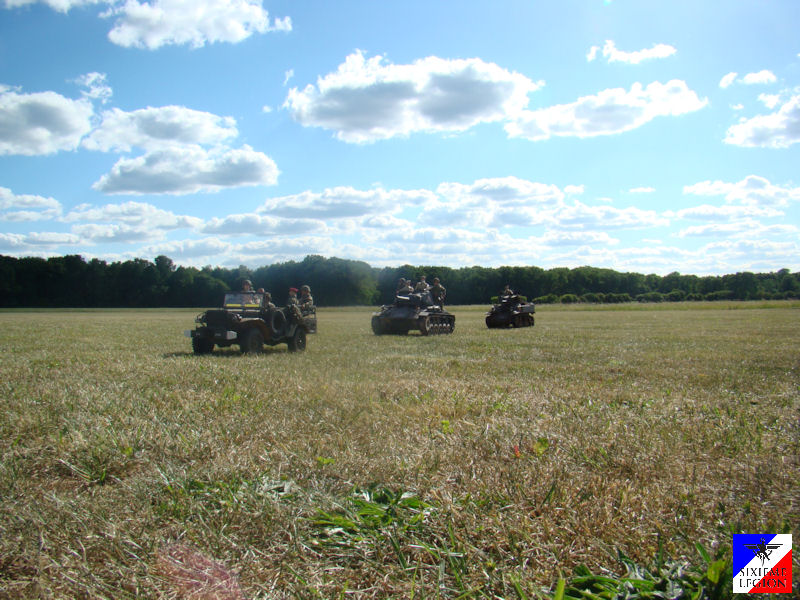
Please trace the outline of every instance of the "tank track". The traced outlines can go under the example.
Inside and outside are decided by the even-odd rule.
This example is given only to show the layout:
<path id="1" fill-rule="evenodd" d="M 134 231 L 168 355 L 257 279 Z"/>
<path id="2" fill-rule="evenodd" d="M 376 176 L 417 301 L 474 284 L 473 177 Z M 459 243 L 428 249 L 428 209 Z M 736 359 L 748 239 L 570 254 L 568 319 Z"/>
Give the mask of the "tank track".
<path id="1" fill-rule="evenodd" d="M 455 327 L 455 318 L 451 315 L 446 315 L 435 314 L 418 318 L 418 327 L 421 334 L 425 336 L 430 335 L 449 334 L 453 332 Z"/>

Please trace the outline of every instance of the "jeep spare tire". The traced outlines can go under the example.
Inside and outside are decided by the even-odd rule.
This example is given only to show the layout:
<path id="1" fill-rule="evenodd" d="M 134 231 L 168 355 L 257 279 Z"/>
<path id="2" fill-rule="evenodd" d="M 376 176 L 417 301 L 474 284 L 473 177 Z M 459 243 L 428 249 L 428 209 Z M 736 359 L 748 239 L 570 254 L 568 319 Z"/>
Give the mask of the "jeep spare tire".
<path id="1" fill-rule="evenodd" d="M 282 337 L 285 333 L 287 322 L 286 316 L 282 310 L 274 310 L 270 317 L 270 329 L 273 338 L 277 338 Z"/>

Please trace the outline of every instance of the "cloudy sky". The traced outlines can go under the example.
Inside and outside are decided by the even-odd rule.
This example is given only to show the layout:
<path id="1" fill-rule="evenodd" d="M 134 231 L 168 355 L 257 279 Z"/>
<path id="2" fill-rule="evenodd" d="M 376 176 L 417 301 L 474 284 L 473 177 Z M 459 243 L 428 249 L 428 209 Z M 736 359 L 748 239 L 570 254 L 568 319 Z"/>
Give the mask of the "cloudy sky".
<path id="1" fill-rule="evenodd" d="M 258 266 L 317 254 L 363 260 L 375 266 L 398 264 L 592 266 L 639 272 L 712 274 L 800 268 L 800 6 L 796 0 L 508 0 L 503 2 L 272 0 L 0 0 L 0 254 L 16 256 L 80 255 L 112 261 L 166 255 L 182 265 Z"/>

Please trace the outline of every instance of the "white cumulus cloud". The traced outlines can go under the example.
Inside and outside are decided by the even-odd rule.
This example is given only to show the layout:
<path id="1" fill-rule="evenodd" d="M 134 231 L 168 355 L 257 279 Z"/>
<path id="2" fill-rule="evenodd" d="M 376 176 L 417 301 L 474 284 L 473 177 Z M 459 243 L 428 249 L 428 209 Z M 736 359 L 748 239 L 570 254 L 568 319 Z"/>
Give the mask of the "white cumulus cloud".
<path id="1" fill-rule="evenodd" d="M 63 217 L 63 222 L 80 222 L 123 223 L 132 227 L 141 227 L 155 229 L 170 230 L 184 228 L 196 228 L 202 225 L 202 219 L 186 215 L 179 215 L 156 207 L 151 204 L 131 201 L 119 204 L 107 204 L 99 207 L 86 204 L 80 205 L 75 207 Z"/>
<path id="2" fill-rule="evenodd" d="M 238 135 L 235 120 L 231 117 L 224 117 L 179 106 L 150 107 L 128 112 L 116 108 L 102 113 L 102 122 L 83 142 L 83 146 L 91 150 L 110 151 L 129 151 L 134 147 L 152 150 L 178 145 L 216 145 Z"/>
<path id="3" fill-rule="evenodd" d="M 764 225 L 754 220 L 746 219 L 727 223 L 715 223 L 704 225 L 691 226 L 681 230 L 678 234 L 679 237 L 702 237 L 711 236 L 719 238 L 733 237 L 765 238 L 798 233 L 798 228 L 792 225 Z"/>
<path id="4" fill-rule="evenodd" d="M 747 74 L 741 79 L 741 83 L 748 85 L 770 84 L 776 82 L 777 80 L 776 76 L 769 70 L 763 70 L 761 71 Z"/>
<path id="5" fill-rule="evenodd" d="M 722 77 L 719 83 L 719 87 L 725 89 L 731 86 L 735 81 L 739 73 L 731 72 Z"/>
<path id="6" fill-rule="evenodd" d="M 5 0 L 5 8 L 14 8 L 39 3 L 44 4 L 57 11 L 65 13 L 75 7 L 99 4 L 108 7 L 100 16 L 114 19 L 114 25 L 108 35 L 110 42 L 121 46 L 154 50 L 166 45 L 189 45 L 196 48 L 213 43 L 239 43 L 254 34 L 261 34 L 273 31 L 292 31 L 291 17 L 270 19 L 268 11 L 264 9 L 262 0 L 16 0 Z"/>
<path id="7" fill-rule="evenodd" d="M 454 225 L 489 227 L 498 227 L 529 226 L 541 224 L 547 221 L 552 211 L 565 197 L 565 192 L 555 185 L 525 180 L 514 176 L 480 179 L 468 185 L 456 182 L 444 182 L 437 187 L 437 198 L 425 204 L 421 222 Z M 571 193 L 580 193 L 580 186 L 570 186 Z"/>
<path id="8" fill-rule="evenodd" d="M 72 226 L 72 233 L 80 237 L 83 243 L 93 244 L 98 243 L 132 243 L 162 239 L 165 232 L 161 229 L 142 226 L 135 226 L 124 223 L 108 223 L 102 224 L 90 223 Z"/>
<path id="9" fill-rule="evenodd" d="M 763 71 L 749 73 L 738 79 L 738 72 L 731 72 L 727 74 L 720 80 L 719 87 L 724 89 L 729 87 L 735 83 L 746 85 L 760 85 L 774 83 L 777 81 L 776 75 L 768 70 L 761 70 Z"/>
<path id="10" fill-rule="evenodd" d="M 262 185 L 275 185 L 279 172 L 274 160 L 246 145 L 239 149 L 206 150 L 196 146 L 173 147 L 149 152 L 143 156 L 131 159 L 120 159 L 113 167 L 111 172 L 101 177 L 92 187 L 97 190 L 109 194 L 171 194 L 178 195 L 202 192 L 214 192 L 226 188 Z"/>
<path id="11" fill-rule="evenodd" d="M 166 255 L 175 260 L 182 260 L 202 258 L 207 258 L 215 260 L 215 264 L 219 264 L 219 257 L 230 253 L 232 247 L 230 243 L 214 238 L 203 238 L 205 239 L 173 241 L 147 246 L 140 249 L 139 255 L 150 256 Z"/>
<path id="12" fill-rule="evenodd" d="M 668 219 L 654 211 L 640 209 L 636 207 L 618 208 L 606 205 L 593 206 L 576 201 L 572 205 L 560 207 L 552 216 L 558 227 L 595 229 L 599 230 L 629 228 L 656 227 L 669 225 Z"/>
<path id="13" fill-rule="evenodd" d="M 461 132 L 480 123 L 499 121 L 519 113 L 528 103 L 528 94 L 544 84 L 476 58 L 451 60 L 429 57 L 404 65 L 390 64 L 381 55 L 368 59 L 359 50 L 346 58 L 336 71 L 318 79 L 317 84 L 307 86 L 302 90 L 291 88 L 284 104 L 295 120 L 305 126 L 315 126 L 335 131 L 337 138 L 349 142 L 362 143 L 420 132 Z"/>
<path id="14" fill-rule="evenodd" d="M 76 150 L 83 136 L 90 132 L 93 109 L 91 102 L 85 99 L 73 100 L 51 91 L 26 94 L 22 94 L 0 85 L 0 154 L 45 155 L 64 150 Z"/>
<path id="15" fill-rule="evenodd" d="M 5 8 L 15 8 L 40 3 L 44 4 L 59 12 L 66 13 L 72 8 L 96 4 L 107 4 L 110 0 L 5 0 Z"/>
<path id="16" fill-rule="evenodd" d="M 457 203 L 461 205 L 474 205 L 489 201 L 510 206 L 554 204 L 564 199 L 564 192 L 555 185 L 529 181 L 513 176 L 480 179 L 469 185 L 449 182 L 440 184 L 437 189 L 437 193 L 444 197 L 448 203 Z"/>
<path id="17" fill-rule="evenodd" d="M 256 212 L 270 215 L 291 218 L 339 219 L 359 217 L 391 210 L 399 210 L 408 206 L 418 205 L 434 199 L 434 194 L 427 190 L 385 190 L 381 188 L 362 190 L 344 187 L 330 188 L 318 193 L 308 191 L 294 195 L 268 199 Z"/>
<path id="18" fill-rule="evenodd" d="M 146 48 L 152 50 L 168 45 L 186 45 L 201 47 L 208 43 L 222 42 L 235 43 L 240 42 L 254 34 L 272 31 L 291 31 L 291 21 L 288 17 L 271 21 L 267 10 L 263 8 L 261 0 L 153 0 L 146 2 L 127 0 L 122 4 L 113 4 L 105 16 L 116 18 L 115 24 L 108 36 L 112 42 L 124 47 Z"/>
<path id="19" fill-rule="evenodd" d="M 721 206 L 717 206 L 706 204 L 679 210 L 675 214 L 678 218 L 705 221 L 724 222 L 757 217 L 777 217 L 783 215 L 783 212 L 770 207 L 761 207 L 749 205 L 736 205 L 726 204 Z"/>
<path id="20" fill-rule="evenodd" d="M 745 118 L 728 129 L 724 141 L 729 144 L 748 147 L 786 148 L 800 141 L 800 95 L 795 95 L 775 112 L 767 115 L 760 115 L 750 118 Z"/>
<path id="21" fill-rule="evenodd" d="M 706 181 L 683 187 L 683 193 L 704 196 L 723 196 L 727 203 L 758 207 L 783 207 L 788 206 L 790 202 L 800 200 L 800 187 L 782 186 L 773 184 L 765 178 L 754 175 L 748 175 L 745 179 L 734 183 L 719 181 Z"/>
<path id="22" fill-rule="evenodd" d="M 8 188 L 0 187 L 0 221 L 24 222 L 57 219 L 62 213 L 62 204 L 53 198 L 27 194 L 19 195 L 15 194 Z"/>
<path id="23" fill-rule="evenodd" d="M 520 137 L 536 141 L 556 136 L 588 137 L 614 134 L 635 129 L 660 116 L 677 116 L 699 110 L 708 104 L 708 99 L 701 99 L 682 80 L 672 80 L 664 84 L 655 81 L 645 87 L 638 83 L 634 84 L 629 91 L 621 88 L 607 89 L 595 95 L 583 97 L 574 103 L 554 106 L 534 111 L 526 111 L 516 120 L 506 125 L 506 130 L 511 137 Z"/>
<path id="24" fill-rule="evenodd" d="M 774 109 L 781 101 L 781 96 L 778 94 L 759 94 L 758 99 L 765 106 L 770 109 Z"/>
<path id="25" fill-rule="evenodd" d="M 611 237 L 608 233 L 599 231 L 562 231 L 550 230 L 538 240 L 548 246 L 554 247 L 571 246 L 581 246 L 586 244 L 599 245 L 614 245 L 619 243 L 619 240 Z"/>
<path id="26" fill-rule="evenodd" d="M 235 214 L 220 218 L 212 218 L 200 229 L 204 233 L 223 235 L 247 235 L 264 236 L 297 235 L 319 232 L 325 232 L 327 228 L 322 221 L 311 219 L 289 219 L 277 218 L 266 215 L 256 214 Z"/>
<path id="27" fill-rule="evenodd" d="M 606 58 L 608 63 L 619 62 L 630 64 L 638 64 L 643 61 L 647 60 L 665 58 L 674 55 L 677 51 L 674 47 L 663 43 L 655 44 L 650 48 L 631 52 L 619 50 L 613 40 L 607 40 L 602 49 L 602 55 Z M 600 49 L 594 45 L 589 51 L 587 55 L 587 60 L 591 62 L 596 58 Z"/>
<path id="28" fill-rule="evenodd" d="M 0 233 L 0 249 L 7 251 L 11 251 L 19 255 L 22 254 L 38 253 L 44 250 L 52 250 L 61 246 L 72 246 L 81 242 L 81 238 L 73 233 L 51 232 L 33 232 L 26 234 Z"/>
<path id="29" fill-rule="evenodd" d="M 98 100 L 103 104 L 107 103 L 113 95 L 113 91 L 107 82 L 107 74 L 95 72 L 90 72 L 79 77 L 74 81 L 87 89 L 82 92 L 83 97 L 92 100 Z"/>

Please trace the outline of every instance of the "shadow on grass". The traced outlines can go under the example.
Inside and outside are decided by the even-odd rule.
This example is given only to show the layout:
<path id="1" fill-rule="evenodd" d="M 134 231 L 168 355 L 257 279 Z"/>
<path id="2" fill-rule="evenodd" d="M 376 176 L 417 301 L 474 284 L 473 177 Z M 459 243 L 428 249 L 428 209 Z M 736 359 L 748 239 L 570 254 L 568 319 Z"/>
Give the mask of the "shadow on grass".
<path id="1" fill-rule="evenodd" d="M 197 355 L 191 350 L 170 352 L 162 354 L 162 358 L 198 358 L 202 357 L 221 358 L 229 359 L 246 357 L 251 355 L 244 353 L 237 349 L 231 348 L 216 349 L 212 352 L 207 354 Z M 288 352 L 288 348 L 277 346 L 265 346 L 260 355 L 271 355 L 284 354 Z"/>

